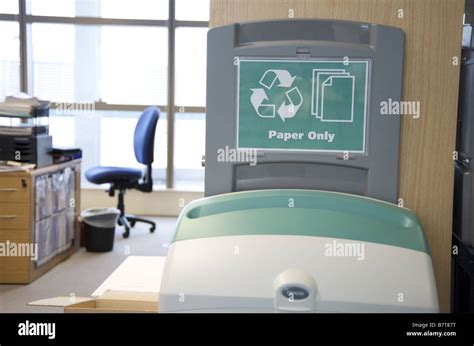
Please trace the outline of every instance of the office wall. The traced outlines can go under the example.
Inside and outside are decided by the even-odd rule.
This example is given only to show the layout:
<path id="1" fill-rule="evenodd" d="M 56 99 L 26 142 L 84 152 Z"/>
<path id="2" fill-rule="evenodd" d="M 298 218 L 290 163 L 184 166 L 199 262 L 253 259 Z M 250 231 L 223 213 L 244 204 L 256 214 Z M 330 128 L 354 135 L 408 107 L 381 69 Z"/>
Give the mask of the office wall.
<path id="1" fill-rule="evenodd" d="M 432 252 L 441 308 L 445 312 L 450 311 L 450 266 L 451 246 L 454 166 L 452 157 L 455 145 L 459 71 L 459 65 L 453 64 L 453 57 L 460 57 L 462 22 L 464 10 L 464 0 L 211 0 L 211 26 L 218 26 L 238 22 L 268 19 L 287 18 L 292 14 L 296 18 L 311 18 L 340 19 L 383 24 L 402 28 L 406 34 L 406 43 L 404 75 L 404 101 L 421 101 L 421 119 L 404 117 L 402 121 L 400 166 L 399 175 L 399 197 L 404 199 L 405 206 L 415 211 L 423 223 Z"/>

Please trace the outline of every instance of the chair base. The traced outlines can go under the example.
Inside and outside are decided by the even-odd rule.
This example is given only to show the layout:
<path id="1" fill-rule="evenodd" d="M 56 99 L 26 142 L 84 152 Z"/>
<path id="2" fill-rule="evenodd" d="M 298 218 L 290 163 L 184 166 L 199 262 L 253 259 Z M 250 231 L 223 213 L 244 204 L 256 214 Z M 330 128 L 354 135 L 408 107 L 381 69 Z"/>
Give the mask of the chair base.
<path id="1" fill-rule="evenodd" d="M 130 234 L 130 230 L 134 227 L 137 222 L 145 223 L 150 225 L 150 232 L 153 233 L 156 229 L 156 223 L 150 220 L 145 219 L 137 217 L 133 215 L 122 215 L 124 216 L 120 216 L 117 222 L 119 226 L 124 226 L 125 230 L 126 231 L 122 234 L 124 238 L 128 238 Z"/>
<path id="2" fill-rule="evenodd" d="M 152 233 L 156 230 L 156 226 L 155 222 L 145 219 L 137 217 L 133 215 L 125 214 L 125 210 L 124 199 L 125 189 L 119 189 L 118 200 L 118 204 L 117 209 L 119 209 L 121 214 L 117 222 L 119 226 L 124 226 L 125 230 L 123 234 L 123 238 L 128 238 L 130 234 L 130 230 L 134 227 L 137 222 L 145 223 L 150 225 L 150 232 Z"/>

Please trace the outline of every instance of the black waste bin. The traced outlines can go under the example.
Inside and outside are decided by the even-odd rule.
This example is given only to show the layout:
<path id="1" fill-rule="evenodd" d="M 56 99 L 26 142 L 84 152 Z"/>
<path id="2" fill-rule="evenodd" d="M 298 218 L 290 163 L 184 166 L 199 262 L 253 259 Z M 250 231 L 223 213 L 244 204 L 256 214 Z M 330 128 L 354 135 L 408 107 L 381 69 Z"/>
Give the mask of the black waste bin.
<path id="1" fill-rule="evenodd" d="M 85 244 L 87 251 L 94 252 L 108 252 L 113 250 L 116 223 L 120 213 L 119 209 L 109 208 L 104 209 L 87 209 L 81 213 L 81 218 L 84 223 Z"/>

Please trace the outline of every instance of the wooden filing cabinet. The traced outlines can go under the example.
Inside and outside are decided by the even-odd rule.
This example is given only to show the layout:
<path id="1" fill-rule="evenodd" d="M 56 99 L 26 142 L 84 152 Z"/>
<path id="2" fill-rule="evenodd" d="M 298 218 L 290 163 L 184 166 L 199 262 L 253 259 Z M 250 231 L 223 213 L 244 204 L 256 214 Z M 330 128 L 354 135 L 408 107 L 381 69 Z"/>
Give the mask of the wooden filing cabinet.
<path id="1" fill-rule="evenodd" d="M 0 284 L 25 284 L 31 282 L 79 250 L 80 236 L 78 221 L 80 201 L 80 159 L 71 162 L 45 167 L 37 170 L 0 173 L 0 245 L 5 253 L 8 244 L 35 244 L 36 210 L 36 180 L 40 177 L 51 175 L 69 168 L 74 172 L 74 186 L 72 207 L 74 211 L 73 240 L 71 247 L 55 256 L 44 264 L 38 266 L 30 257 L 22 256 L 13 256 L 8 252 L 9 256 L 0 253 Z"/>

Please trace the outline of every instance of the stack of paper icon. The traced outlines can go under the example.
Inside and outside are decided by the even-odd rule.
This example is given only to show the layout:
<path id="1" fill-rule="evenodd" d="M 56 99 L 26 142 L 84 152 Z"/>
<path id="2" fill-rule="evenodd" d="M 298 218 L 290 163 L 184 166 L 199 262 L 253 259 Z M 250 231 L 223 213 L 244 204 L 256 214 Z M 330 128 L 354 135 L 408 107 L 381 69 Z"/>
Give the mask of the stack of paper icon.
<path id="1" fill-rule="evenodd" d="M 351 75 L 342 69 L 315 69 L 313 72 L 313 91 L 312 114 L 323 122 L 354 122 L 354 101 L 355 77 Z"/>

